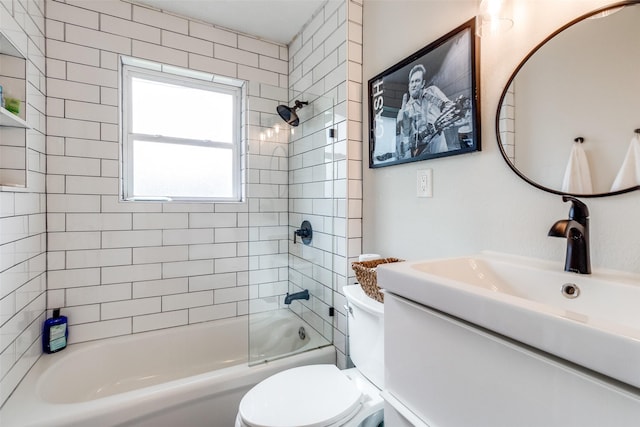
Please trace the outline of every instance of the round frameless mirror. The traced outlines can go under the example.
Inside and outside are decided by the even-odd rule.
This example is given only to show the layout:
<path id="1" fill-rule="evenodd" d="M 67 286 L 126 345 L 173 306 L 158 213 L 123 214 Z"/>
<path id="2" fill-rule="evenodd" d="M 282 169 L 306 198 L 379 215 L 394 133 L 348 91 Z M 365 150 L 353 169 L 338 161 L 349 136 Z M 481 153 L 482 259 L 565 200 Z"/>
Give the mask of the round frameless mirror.
<path id="1" fill-rule="evenodd" d="M 640 188 L 640 165 L 633 161 L 633 149 L 640 146 L 640 134 L 634 133 L 640 126 L 638 107 L 640 87 L 640 0 L 633 0 L 615 4 L 576 19 L 555 32 L 533 50 L 517 68 L 507 83 L 500 100 L 496 121 L 497 138 L 503 157 L 516 174 L 535 187 L 556 194 L 568 194 L 584 197 L 596 197 L 623 193 Z M 635 168 L 637 173 L 626 173 Z"/>

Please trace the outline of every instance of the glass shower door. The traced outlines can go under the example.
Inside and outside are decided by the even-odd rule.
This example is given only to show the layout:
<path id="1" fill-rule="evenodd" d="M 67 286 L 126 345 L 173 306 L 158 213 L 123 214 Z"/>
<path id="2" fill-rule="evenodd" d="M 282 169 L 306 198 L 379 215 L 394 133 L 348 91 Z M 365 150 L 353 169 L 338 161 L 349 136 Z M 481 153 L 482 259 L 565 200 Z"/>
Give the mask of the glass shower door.
<path id="1" fill-rule="evenodd" d="M 333 339 L 333 319 L 329 314 L 329 309 L 333 304 L 333 282 L 332 265 L 334 204 L 333 199 L 333 139 L 328 131 L 334 126 L 334 107 L 332 98 L 301 94 L 292 98 L 287 89 L 261 85 L 257 93 L 250 93 L 248 103 L 250 112 L 248 130 L 247 185 L 249 240 L 248 244 L 249 264 L 248 280 L 249 284 L 248 316 L 249 320 L 249 363 L 253 364 L 275 359 L 331 344 Z M 292 106 L 296 99 L 310 103 L 296 110 L 301 123 L 296 127 L 290 126 L 277 115 L 276 106 L 280 104 Z M 307 245 L 298 236 L 294 244 L 294 232 L 299 229 L 303 220 L 308 220 L 314 231 Z"/>

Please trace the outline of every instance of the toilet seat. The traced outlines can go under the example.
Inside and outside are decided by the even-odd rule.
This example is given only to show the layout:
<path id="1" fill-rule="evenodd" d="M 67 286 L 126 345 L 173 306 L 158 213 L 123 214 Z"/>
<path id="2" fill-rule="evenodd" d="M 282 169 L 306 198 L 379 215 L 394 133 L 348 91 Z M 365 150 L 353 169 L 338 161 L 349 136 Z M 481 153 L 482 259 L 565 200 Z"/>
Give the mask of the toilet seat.
<path id="1" fill-rule="evenodd" d="M 338 421 L 347 420 L 357 413 L 362 403 L 362 392 L 347 376 L 334 365 L 310 365 L 287 370 L 271 376 L 254 387 L 244 396 L 239 406 L 238 421 L 249 427 L 326 427 L 335 425 Z"/>

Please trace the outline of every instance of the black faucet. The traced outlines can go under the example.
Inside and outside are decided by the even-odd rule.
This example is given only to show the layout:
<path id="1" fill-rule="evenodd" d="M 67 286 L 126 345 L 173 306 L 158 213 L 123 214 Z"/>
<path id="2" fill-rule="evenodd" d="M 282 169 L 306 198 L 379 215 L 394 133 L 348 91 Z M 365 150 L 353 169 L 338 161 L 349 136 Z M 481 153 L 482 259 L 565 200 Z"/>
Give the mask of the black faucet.
<path id="1" fill-rule="evenodd" d="M 568 219 L 556 221 L 547 234 L 553 237 L 566 237 L 567 242 L 565 266 L 564 270 L 570 272 L 574 272 L 582 274 L 591 274 L 589 239 L 589 212 L 587 207 L 584 203 L 573 197 L 564 195 L 563 202 L 571 201 L 572 205 L 569 211 Z"/>
<path id="2" fill-rule="evenodd" d="M 309 300 L 310 297 L 308 289 L 304 289 L 306 290 L 295 293 L 291 294 L 287 293 L 285 297 L 284 303 L 288 305 L 294 300 L 301 299 Z"/>

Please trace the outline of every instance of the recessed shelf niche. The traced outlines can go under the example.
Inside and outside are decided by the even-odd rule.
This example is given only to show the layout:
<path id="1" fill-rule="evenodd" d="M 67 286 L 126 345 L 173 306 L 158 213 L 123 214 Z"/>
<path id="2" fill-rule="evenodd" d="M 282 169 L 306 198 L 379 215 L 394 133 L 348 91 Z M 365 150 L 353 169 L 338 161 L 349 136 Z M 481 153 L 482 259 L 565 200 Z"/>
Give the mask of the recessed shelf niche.
<path id="1" fill-rule="evenodd" d="M 20 111 L 17 115 L 0 106 L 0 186 L 27 187 L 27 147 L 26 132 L 30 128 L 25 120 L 26 100 L 26 58 L 1 31 L 0 33 L 0 86 L 2 86 L 2 94 L 5 99 L 9 97 L 16 98 L 20 101 Z"/>

